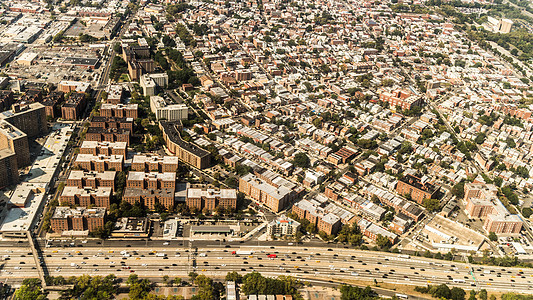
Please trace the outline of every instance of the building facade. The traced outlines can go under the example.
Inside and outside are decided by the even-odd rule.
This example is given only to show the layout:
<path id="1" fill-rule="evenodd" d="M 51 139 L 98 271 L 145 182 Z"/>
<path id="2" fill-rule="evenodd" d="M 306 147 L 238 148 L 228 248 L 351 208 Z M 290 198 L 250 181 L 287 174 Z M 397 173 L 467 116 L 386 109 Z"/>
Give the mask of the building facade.
<path id="1" fill-rule="evenodd" d="M 228 209 L 236 209 L 237 203 L 237 193 L 235 189 L 211 189 L 189 188 L 187 191 L 186 205 L 191 209 L 196 209 L 201 211 L 205 210 L 212 211 L 219 206 Z"/>

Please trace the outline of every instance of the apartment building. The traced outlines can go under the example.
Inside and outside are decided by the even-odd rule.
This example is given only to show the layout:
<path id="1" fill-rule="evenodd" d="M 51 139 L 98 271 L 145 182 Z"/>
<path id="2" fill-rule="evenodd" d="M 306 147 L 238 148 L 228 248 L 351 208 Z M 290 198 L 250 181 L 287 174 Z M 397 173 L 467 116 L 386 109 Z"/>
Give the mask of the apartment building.
<path id="1" fill-rule="evenodd" d="M 165 101 L 165 99 L 159 96 L 150 96 L 150 106 L 151 110 L 156 116 L 156 120 L 164 119 L 168 121 L 177 121 L 184 120 L 188 119 L 188 108 L 186 104 L 170 104 Z"/>
<path id="2" fill-rule="evenodd" d="M 168 156 L 161 156 L 149 154 L 144 154 L 142 155 L 135 155 L 132 160 L 131 170 L 135 171 L 146 172 L 150 172 L 154 171 L 159 172 L 176 172 L 178 168 L 178 164 L 179 160 L 178 157 Z"/>
<path id="3" fill-rule="evenodd" d="M 291 190 L 284 186 L 280 186 L 276 187 L 250 173 L 239 179 L 239 191 L 256 201 L 263 204 L 274 212 L 279 212 L 288 206 L 291 198 L 292 190 Z"/>
<path id="4" fill-rule="evenodd" d="M 267 226 L 267 234 L 270 236 L 274 236 L 279 237 L 288 236 L 290 237 L 295 235 L 298 231 L 300 227 L 300 223 L 284 215 L 278 217 L 270 222 Z"/>
<path id="5" fill-rule="evenodd" d="M 190 143 L 183 141 L 177 128 L 178 124 L 175 122 L 159 121 L 160 127 L 163 133 L 163 137 L 166 143 L 167 149 L 181 160 L 199 169 L 203 169 L 209 167 L 211 164 L 211 153 Z"/>
<path id="6" fill-rule="evenodd" d="M 31 103 L 27 105 L 14 104 L 11 109 L 0 113 L 0 118 L 8 122 L 26 134 L 30 138 L 44 134 L 48 131 L 45 108 L 41 103 Z"/>
<path id="7" fill-rule="evenodd" d="M 292 212 L 296 214 L 301 219 L 307 219 L 311 223 L 316 225 L 318 230 L 324 232 L 329 235 L 337 233 L 342 225 L 340 217 L 330 212 L 326 212 L 323 208 L 316 204 L 311 201 L 305 200 L 301 200 L 293 205 Z"/>
<path id="8" fill-rule="evenodd" d="M 73 164 L 73 166 L 81 169 L 85 171 L 94 171 L 99 172 L 110 171 L 122 171 L 124 163 L 124 156 L 120 155 L 108 155 L 110 156 L 102 155 L 78 154 Z"/>
<path id="9" fill-rule="evenodd" d="M 134 119 L 138 118 L 138 104 L 122 104 L 120 103 L 118 104 L 105 103 L 101 105 L 100 112 L 100 116 L 105 117 L 129 118 L 133 118 Z"/>
<path id="10" fill-rule="evenodd" d="M 26 134 L 8 122 L 4 120 L 0 120 L 0 149 L 8 149 L 15 153 L 18 168 L 26 167 L 31 163 L 30 159 L 30 155 L 28 139 Z"/>
<path id="11" fill-rule="evenodd" d="M 19 175 L 17 161 L 17 157 L 15 153 L 6 147 L 5 149 L 0 149 L 0 188 L 3 188 L 19 183 L 20 179 L 19 180 Z"/>
<path id="12" fill-rule="evenodd" d="M 186 205 L 191 209 L 197 209 L 201 211 L 205 209 L 211 211 L 220 206 L 226 208 L 232 209 L 236 209 L 237 203 L 237 193 L 235 189 L 211 189 L 189 188 L 187 191 Z"/>
<path id="13" fill-rule="evenodd" d="M 104 142 L 102 141 L 111 142 L 125 142 L 128 146 L 130 143 L 130 138 L 131 132 L 129 129 L 119 128 L 107 128 L 93 127 L 89 127 L 86 132 L 86 137 L 84 138 L 88 141 Z"/>
<path id="14" fill-rule="evenodd" d="M 76 208 L 64 207 L 56 207 L 51 219 L 51 230 L 57 233 L 61 233 L 65 231 L 93 231 L 104 226 L 104 224 L 106 213 L 106 209 L 102 207 L 98 207 L 89 209 L 80 207 Z"/>
<path id="15" fill-rule="evenodd" d="M 114 104 L 118 104 L 122 102 L 123 92 L 123 87 L 120 85 L 110 85 L 107 90 L 107 96 L 106 103 Z"/>
<path id="16" fill-rule="evenodd" d="M 379 96 L 380 101 L 389 103 L 390 107 L 394 109 L 398 106 L 404 110 L 409 110 L 415 106 L 422 106 L 423 102 L 423 98 L 412 94 L 411 92 L 403 90 L 398 90 L 389 92 L 387 91 L 382 91 Z"/>
<path id="17" fill-rule="evenodd" d="M 491 184 L 475 183 L 467 183 L 465 186 L 465 190 L 466 212 L 473 218 L 485 218 L 483 226 L 487 233 L 493 232 L 499 234 L 515 234 L 520 233 L 523 223 L 519 215 L 511 214 L 498 198 L 498 191 L 497 187 Z"/>
<path id="18" fill-rule="evenodd" d="M 107 117 L 99 116 L 93 116 L 90 121 L 90 127 L 95 127 L 109 129 L 107 128 L 111 128 L 126 129 L 130 131 L 130 132 L 133 131 L 133 125 L 134 119 L 132 118 Z"/>
<path id="19" fill-rule="evenodd" d="M 80 119 L 83 113 L 86 108 L 86 97 L 84 93 L 72 93 L 68 99 L 62 104 L 61 108 L 62 118 L 65 120 L 76 120 Z"/>
<path id="20" fill-rule="evenodd" d="M 420 178 L 407 174 L 398 180 L 396 190 L 399 194 L 404 195 L 410 195 L 411 199 L 415 201 L 421 205 L 425 199 L 429 199 L 436 198 L 437 194 L 441 188 L 428 182 L 422 182 Z"/>
<path id="21" fill-rule="evenodd" d="M 127 150 L 127 142 L 111 142 L 105 141 L 101 142 L 95 141 L 84 141 L 80 148 L 80 154 L 103 155 L 107 156 L 114 155 L 119 155 L 126 156 Z"/>
<path id="22" fill-rule="evenodd" d="M 46 117 L 54 118 L 54 119 L 60 116 L 61 114 L 60 104 L 64 101 L 64 94 L 66 93 L 59 91 L 54 91 L 49 94 L 43 99 L 42 103 L 45 107 L 45 111 Z"/>
<path id="23" fill-rule="evenodd" d="M 71 187 L 75 187 L 82 188 L 89 187 L 94 189 L 102 187 L 110 187 L 114 191 L 115 187 L 115 183 L 116 171 L 105 171 L 101 173 L 96 172 L 92 171 L 88 172 L 80 170 L 71 170 L 66 182 L 66 186 Z"/>
<path id="24" fill-rule="evenodd" d="M 154 210 L 158 204 L 170 210 L 174 205 L 176 181 L 176 173 L 172 172 L 166 172 L 162 173 L 152 172 L 148 173 L 142 172 L 130 171 L 128 175 L 125 192 L 124 191 L 123 200 L 132 204 L 139 203 L 151 210 Z"/>
<path id="25" fill-rule="evenodd" d="M 63 190 L 61 195 L 59 199 L 60 204 L 62 205 L 82 207 L 92 207 L 92 206 L 109 208 L 111 200 L 112 192 L 112 187 L 103 187 L 93 188 L 88 186 L 86 187 L 80 188 L 76 186 L 66 186 Z"/>

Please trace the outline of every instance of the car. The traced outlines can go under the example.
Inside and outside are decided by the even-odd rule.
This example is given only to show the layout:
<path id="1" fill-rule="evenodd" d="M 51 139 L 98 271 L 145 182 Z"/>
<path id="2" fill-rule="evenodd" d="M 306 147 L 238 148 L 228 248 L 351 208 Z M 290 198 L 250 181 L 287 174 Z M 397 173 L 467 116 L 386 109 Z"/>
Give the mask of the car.
<path id="1" fill-rule="evenodd" d="M 160 268 L 159 270 L 158 268 L 158 271 L 162 271 L 164 270 Z"/>

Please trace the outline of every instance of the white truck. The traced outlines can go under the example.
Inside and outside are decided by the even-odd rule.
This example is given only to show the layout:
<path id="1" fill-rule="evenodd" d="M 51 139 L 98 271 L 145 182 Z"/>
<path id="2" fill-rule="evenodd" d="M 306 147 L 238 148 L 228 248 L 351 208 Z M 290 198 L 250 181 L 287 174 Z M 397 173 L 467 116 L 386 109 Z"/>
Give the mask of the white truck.
<path id="1" fill-rule="evenodd" d="M 233 251 L 232 254 L 237 255 L 253 255 L 254 251 L 246 250 L 236 250 L 238 251 Z"/>

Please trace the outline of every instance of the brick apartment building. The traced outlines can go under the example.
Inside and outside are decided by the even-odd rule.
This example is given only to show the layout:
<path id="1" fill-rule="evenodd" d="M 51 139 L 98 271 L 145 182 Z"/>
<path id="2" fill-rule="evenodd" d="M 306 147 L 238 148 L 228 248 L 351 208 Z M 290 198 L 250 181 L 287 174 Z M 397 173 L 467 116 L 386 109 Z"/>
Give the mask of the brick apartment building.
<path id="1" fill-rule="evenodd" d="M 94 189 L 102 187 L 110 187 L 114 191 L 115 187 L 115 183 L 116 171 L 105 171 L 101 173 L 93 172 L 87 172 L 80 170 L 71 170 L 66 182 L 66 186 L 82 188 L 89 187 Z"/>
<path id="2" fill-rule="evenodd" d="M 65 205 L 81 207 L 92 207 L 92 206 L 109 208 L 112 194 L 112 187 L 102 187 L 94 188 L 88 187 L 80 188 L 76 186 L 66 186 L 63 190 L 61 195 L 59 201 L 61 205 Z"/>
<path id="3" fill-rule="evenodd" d="M 138 104 L 115 104 L 105 103 L 101 105 L 100 112 L 100 116 L 105 117 L 127 118 L 131 118 L 135 119 L 138 118 Z"/>
<path id="4" fill-rule="evenodd" d="M 178 169 L 178 164 L 179 160 L 178 157 L 168 156 L 162 156 L 147 154 L 141 155 L 135 155 L 132 160 L 131 170 L 135 171 L 146 172 L 150 172 L 154 171 L 159 172 L 176 172 Z"/>
<path id="5" fill-rule="evenodd" d="M 272 185 L 252 174 L 247 174 L 239 179 L 239 191 L 256 201 L 263 204 L 273 211 L 278 212 L 282 210 L 289 205 L 290 200 L 292 196 L 292 190 L 291 190 L 284 186 L 275 187 Z"/>
<path id="6" fill-rule="evenodd" d="M 177 122 L 172 122 L 160 121 L 159 124 L 163 134 L 163 137 L 166 143 L 167 149 L 181 160 L 199 169 L 204 169 L 211 166 L 211 153 L 190 143 L 183 141 L 177 128 L 178 124 Z"/>
<path id="7" fill-rule="evenodd" d="M 103 155 L 107 156 L 114 155 L 119 155 L 126 156 L 127 150 L 127 142 L 109 142 L 105 141 L 101 142 L 95 141 L 84 141 L 80 148 L 80 154 Z"/>
<path id="8" fill-rule="evenodd" d="M 89 209 L 80 207 L 73 209 L 69 207 L 56 207 L 51 219 L 51 230 L 57 233 L 61 233 L 64 231 L 93 231 L 104 226 L 104 222 L 107 209 L 99 207 Z"/>
<path id="9" fill-rule="evenodd" d="M 40 103 L 31 103 L 27 105 L 13 104 L 12 109 L 0 113 L 0 118 L 8 122 L 26 134 L 30 138 L 45 134 L 48 130 L 48 125 L 46 119 L 45 107 Z"/>
<path id="10" fill-rule="evenodd" d="M 78 154 L 73 164 L 74 168 L 80 168 L 81 170 L 90 171 L 102 172 L 107 171 L 122 171 L 124 163 L 124 156 L 120 155 L 112 155 L 108 156 L 102 155 Z"/>
<path id="11" fill-rule="evenodd" d="M 487 233 L 493 232 L 499 234 L 519 234 L 523 225 L 522 219 L 517 214 L 511 214 L 498 198 L 498 188 L 492 184 L 472 183 L 467 183 L 465 186 L 465 190 L 466 212 L 473 218 L 485 218 L 483 226 Z"/>
<path id="12" fill-rule="evenodd" d="M 174 205 L 176 182 L 176 172 L 166 172 L 162 173 L 152 172 L 148 173 L 142 172 L 130 171 L 128 175 L 125 192 L 124 191 L 123 200 L 131 204 L 140 203 L 145 207 L 151 210 L 155 210 L 157 202 L 158 203 L 167 209 L 171 209 Z"/>
<path id="13" fill-rule="evenodd" d="M 422 106 L 424 100 L 420 97 L 412 94 L 411 92 L 403 90 L 397 90 L 391 92 L 385 91 L 381 92 L 379 96 L 380 101 L 389 103 L 390 107 L 394 109 L 398 106 L 405 110 L 409 110 L 416 106 Z"/>
<path id="14" fill-rule="evenodd" d="M 322 231 L 329 235 L 336 234 L 342 226 L 341 218 L 332 213 L 324 211 L 321 207 L 319 207 L 306 199 L 294 204 L 291 211 L 297 215 L 299 219 L 306 219 L 312 224 L 316 224 L 318 231 Z"/>
<path id="15" fill-rule="evenodd" d="M 9 109 L 13 103 L 14 99 L 14 97 L 13 99 L 14 94 L 12 91 L 8 90 L 0 90 L 0 110 L 3 111 Z"/>
<path id="16" fill-rule="evenodd" d="M 84 138 L 88 141 L 104 142 L 126 142 L 128 146 L 130 142 L 131 131 L 127 129 L 119 128 L 107 128 L 93 127 L 89 127 L 86 132 L 86 137 Z"/>
<path id="17" fill-rule="evenodd" d="M 396 190 L 399 194 L 404 195 L 410 195 L 412 200 L 416 201 L 417 203 L 422 204 L 425 199 L 431 199 L 436 197 L 440 189 L 440 187 L 432 184 L 428 182 L 422 182 L 420 178 L 407 174 L 398 180 Z"/>
<path id="18" fill-rule="evenodd" d="M 61 114 L 61 110 L 60 105 L 63 103 L 64 99 L 64 94 L 66 93 L 59 91 L 54 91 L 49 94 L 43 99 L 42 103 L 45 107 L 45 111 L 46 117 L 55 118 L 59 117 Z"/>
<path id="19" fill-rule="evenodd" d="M 66 120 L 76 120 L 80 119 L 86 107 L 86 97 L 84 93 L 72 93 L 68 99 L 61 105 L 62 118 Z"/>
<path id="20" fill-rule="evenodd" d="M 101 116 L 93 116 L 90 121 L 90 127 L 95 127 L 107 129 L 108 128 L 128 129 L 131 133 L 133 130 L 133 125 L 134 119 L 132 118 L 105 117 Z"/>
<path id="21" fill-rule="evenodd" d="M 195 208 L 201 211 L 205 209 L 211 211 L 220 206 L 225 208 L 236 209 L 237 203 L 237 193 L 235 189 L 211 189 L 189 188 L 187 191 L 186 205 L 191 209 Z"/>

